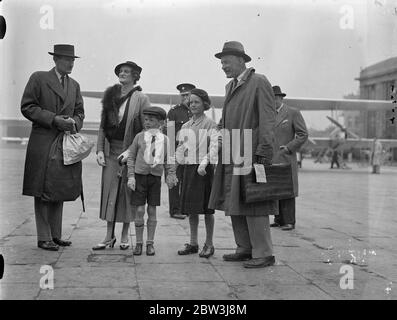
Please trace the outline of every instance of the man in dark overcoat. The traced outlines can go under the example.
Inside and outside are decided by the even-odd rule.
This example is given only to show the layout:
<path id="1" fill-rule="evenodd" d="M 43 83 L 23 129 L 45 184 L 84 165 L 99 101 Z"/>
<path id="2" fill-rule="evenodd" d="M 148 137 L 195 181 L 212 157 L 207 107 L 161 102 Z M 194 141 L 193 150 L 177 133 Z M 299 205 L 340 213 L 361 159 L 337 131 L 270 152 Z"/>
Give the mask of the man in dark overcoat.
<path id="1" fill-rule="evenodd" d="M 21 103 L 21 113 L 33 123 L 26 154 L 23 188 L 23 195 L 33 196 L 38 242 L 38 247 L 46 250 L 57 251 L 60 246 L 70 246 L 72 242 L 61 239 L 63 202 L 74 200 L 80 195 L 82 186 L 81 175 L 81 162 L 66 166 L 63 165 L 62 146 L 64 132 L 74 133 L 82 128 L 84 116 L 83 100 L 80 91 L 79 84 L 68 75 L 72 72 L 75 58 L 74 46 L 65 44 L 54 45 L 54 52 L 49 52 L 53 57 L 55 67 L 49 71 L 39 71 L 32 74 L 24 90 Z"/>
<path id="2" fill-rule="evenodd" d="M 244 263 L 245 268 L 257 268 L 273 265 L 275 261 L 270 231 L 269 215 L 277 213 L 277 206 L 275 201 L 267 201 L 255 203 L 244 203 L 241 194 L 241 176 L 248 168 L 250 172 L 253 163 L 270 165 L 272 161 L 274 144 L 274 125 L 276 116 L 274 95 L 271 85 L 265 76 L 256 73 L 254 68 L 246 68 L 246 63 L 252 59 L 244 52 L 244 46 L 236 41 L 225 42 L 222 52 L 216 54 L 215 57 L 221 59 L 222 68 L 228 78 L 233 79 L 226 86 L 226 95 L 222 114 L 221 127 L 224 131 L 222 138 L 222 157 L 217 164 L 209 204 L 209 208 L 225 211 L 226 215 L 231 217 L 234 236 L 237 247 L 235 253 L 223 255 L 223 259 L 227 261 L 238 261 L 249 260 Z M 250 160 L 248 164 L 243 164 L 236 160 L 240 154 L 245 149 L 244 144 L 251 145 L 252 154 L 244 154 L 244 162 Z M 249 142 L 244 140 L 244 131 L 252 132 L 252 138 Z M 230 139 L 224 138 L 228 131 Z"/>
<path id="3" fill-rule="evenodd" d="M 191 117 L 191 113 L 188 105 L 189 103 L 190 91 L 196 87 L 192 84 L 188 83 L 181 83 L 176 87 L 180 94 L 181 99 L 181 103 L 172 107 L 169 111 L 167 115 L 167 120 L 169 121 L 168 130 L 172 128 L 171 123 L 174 127 L 175 133 L 175 150 L 177 146 L 177 136 L 183 124 L 189 121 Z M 168 190 L 169 194 L 169 209 L 170 217 L 177 219 L 183 219 L 186 217 L 180 210 L 180 202 L 181 188 L 183 181 L 183 176 L 184 166 L 180 164 L 177 168 L 177 173 L 178 184 L 172 188 Z"/>
<path id="4" fill-rule="evenodd" d="M 282 92 L 280 86 L 274 86 L 273 89 L 276 101 L 276 111 L 277 113 L 275 127 L 275 143 L 276 151 L 273 158 L 273 163 L 291 164 L 294 197 L 278 201 L 279 209 L 279 214 L 275 216 L 274 223 L 270 226 L 275 227 L 280 226 L 283 231 L 291 230 L 295 228 L 295 199 L 298 195 L 298 169 L 296 152 L 301 148 L 308 138 L 308 133 L 305 122 L 299 110 L 293 107 L 287 105 L 282 101 L 286 94 Z"/>

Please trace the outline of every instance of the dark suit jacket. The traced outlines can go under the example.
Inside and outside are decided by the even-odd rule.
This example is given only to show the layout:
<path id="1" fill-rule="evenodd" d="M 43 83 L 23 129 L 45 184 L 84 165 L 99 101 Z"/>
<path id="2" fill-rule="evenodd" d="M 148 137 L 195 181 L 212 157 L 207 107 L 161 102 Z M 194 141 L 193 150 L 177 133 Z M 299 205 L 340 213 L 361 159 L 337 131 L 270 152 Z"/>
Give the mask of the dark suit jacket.
<path id="1" fill-rule="evenodd" d="M 273 158 L 273 164 L 280 163 L 291 163 L 293 175 L 294 193 L 296 197 L 298 194 L 298 173 L 296 153 L 308 138 L 308 134 L 305 122 L 299 110 L 284 104 L 280 111 L 276 116 L 275 131 L 275 147 L 276 149 Z M 291 152 L 291 154 L 279 150 L 279 147 L 283 145 L 286 146 Z"/>
<path id="2" fill-rule="evenodd" d="M 28 120 L 32 121 L 32 129 L 27 148 L 23 187 L 23 194 L 42 198 L 46 179 L 52 179 L 46 175 L 49 153 L 52 145 L 55 140 L 61 133 L 53 124 L 54 117 L 57 115 L 66 115 L 71 117 L 75 120 L 78 132 L 82 128 L 84 116 L 83 100 L 80 91 L 79 84 L 73 79 L 67 76 L 67 92 L 66 94 L 61 86 L 54 69 L 47 72 L 41 71 L 32 74 L 26 86 L 22 97 L 21 106 L 21 112 Z"/>

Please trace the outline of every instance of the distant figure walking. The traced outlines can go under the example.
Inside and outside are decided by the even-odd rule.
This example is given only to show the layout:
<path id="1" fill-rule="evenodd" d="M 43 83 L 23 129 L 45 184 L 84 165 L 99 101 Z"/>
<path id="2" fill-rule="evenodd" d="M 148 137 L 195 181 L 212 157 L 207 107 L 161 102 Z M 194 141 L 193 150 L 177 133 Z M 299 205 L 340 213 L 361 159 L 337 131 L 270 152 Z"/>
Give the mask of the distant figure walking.
<path id="1" fill-rule="evenodd" d="M 371 152 L 371 157 L 372 173 L 375 174 L 380 174 L 380 169 L 382 152 L 383 148 L 381 142 L 375 137 L 373 141 Z"/>

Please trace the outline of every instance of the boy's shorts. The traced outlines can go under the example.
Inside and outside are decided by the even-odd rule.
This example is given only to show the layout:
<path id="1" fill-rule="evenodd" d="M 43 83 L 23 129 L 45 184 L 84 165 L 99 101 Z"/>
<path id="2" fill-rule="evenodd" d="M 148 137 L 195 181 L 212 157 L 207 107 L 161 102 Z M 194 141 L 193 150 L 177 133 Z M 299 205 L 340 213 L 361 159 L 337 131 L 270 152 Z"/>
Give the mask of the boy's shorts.
<path id="1" fill-rule="evenodd" d="M 135 174 L 135 180 L 136 182 L 135 191 L 132 191 L 132 197 L 131 204 L 137 206 L 141 206 L 146 204 L 153 206 L 160 206 L 161 182 L 161 176 L 147 175 Z"/>

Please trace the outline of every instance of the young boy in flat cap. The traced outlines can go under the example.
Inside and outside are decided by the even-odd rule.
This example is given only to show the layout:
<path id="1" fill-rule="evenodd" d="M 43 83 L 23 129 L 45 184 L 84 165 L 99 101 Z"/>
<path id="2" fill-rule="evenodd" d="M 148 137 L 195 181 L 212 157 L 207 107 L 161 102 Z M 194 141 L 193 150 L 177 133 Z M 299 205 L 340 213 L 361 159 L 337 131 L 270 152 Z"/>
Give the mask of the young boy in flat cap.
<path id="1" fill-rule="evenodd" d="M 167 149 L 169 144 L 168 137 L 161 132 L 160 128 L 166 118 L 166 113 L 162 108 L 153 106 L 143 110 L 144 118 L 144 126 L 145 130 L 137 134 L 129 148 L 130 152 L 127 162 L 128 170 L 128 187 L 133 190 L 132 195 L 132 205 L 137 206 L 135 222 L 136 238 L 136 246 L 133 252 L 134 255 L 142 255 L 144 224 L 145 204 L 148 203 L 147 210 L 148 215 L 147 224 L 147 241 L 146 254 L 150 256 L 155 254 L 154 245 L 154 236 L 157 223 L 156 216 L 156 207 L 160 205 L 161 183 L 161 176 L 165 168 L 166 181 L 169 188 L 172 188 L 177 182 L 174 163 L 167 162 Z"/>

